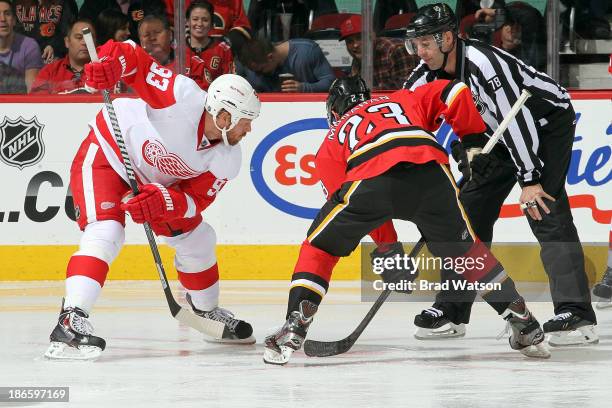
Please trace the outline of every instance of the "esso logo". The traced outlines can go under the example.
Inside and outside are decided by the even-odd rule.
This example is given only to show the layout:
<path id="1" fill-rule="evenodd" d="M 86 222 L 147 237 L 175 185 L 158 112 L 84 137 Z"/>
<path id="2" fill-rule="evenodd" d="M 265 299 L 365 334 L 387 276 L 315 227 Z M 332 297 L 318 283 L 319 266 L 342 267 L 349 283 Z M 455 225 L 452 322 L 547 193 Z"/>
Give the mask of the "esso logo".
<path id="1" fill-rule="evenodd" d="M 315 155 L 328 129 L 327 121 L 322 118 L 310 118 L 289 123 L 273 131 L 262 140 L 256 148 L 251 159 L 251 178 L 258 193 L 271 205 L 281 211 L 300 218 L 311 219 L 315 217 L 325 200 L 315 168 Z"/>
<path id="2" fill-rule="evenodd" d="M 311 186 L 317 183 L 318 179 L 315 173 L 315 154 L 307 153 L 300 154 L 296 145 L 282 145 L 276 149 L 275 155 L 275 160 L 278 165 L 275 170 L 275 180 L 282 185 L 289 186 L 294 186 L 298 184 L 307 186 Z"/>

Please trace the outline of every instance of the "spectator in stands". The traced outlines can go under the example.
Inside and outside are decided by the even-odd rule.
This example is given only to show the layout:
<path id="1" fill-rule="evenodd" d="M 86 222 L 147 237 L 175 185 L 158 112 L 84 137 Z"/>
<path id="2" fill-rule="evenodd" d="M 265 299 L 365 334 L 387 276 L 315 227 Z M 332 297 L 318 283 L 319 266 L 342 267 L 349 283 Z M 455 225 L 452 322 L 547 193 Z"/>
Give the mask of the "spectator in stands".
<path id="1" fill-rule="evenodd" d="M 377 37 L 372 33 L 374 44 L 374 69 L 373 78 L 374 82 L 373 87 L 374 90 L 394 90 L 401 89 L 405 79 L 418 64 L 419 60 L 418 56 L 409 55 L 404 45 L 404 41 L 400 39 Z M 348 52 L 353 58 L 351 69 L 349 76 L 360 76 L 361 72 L 362 45 L 361 32 L 361 28 L 362 20 L 360 15 L 352 15 L 340 25 L 340 30 L 341 36 L 339 41 L 345 41 Z"/>
<path id="2" fill-rule="evenodd" d="M 500 8 L 505 6 L 505 0 L 458 0 L 456 4 L 455 14 L 460 20 L 467 16 L 474 15 L 479 9 L 486 8 Z"/>
<path id="3" fill-rule="evenodd" d="M 246 78 L 258 92 L 327 92 L 335 77 L 332 68 L 319 47 L 314 41 L 305 39 L 293 39 L 273 46 L 270 41 L 262 39 L 256 39 L 245 44 L 241 51 L 240 58 L 240 64 L 237 64 L 237 72 Z M 293 78 L 280 79 L 289 74 Z"/>
<path id="4" fill-rule="evenodd" d="M 95 32 L 92 21 L 80 19 L 72 23 L 64 39 L 66 47 L 68 51 L 65 57 L 43 67 L 37 76 L 30 93 L 35 94 L 52 94 L 85 93 L 89 92 L 85 89 L 83 74 L 84 65 L 90 61 L 89 54 L 82 33 L 83 28 L 89 28 L 95 36 Z"/>
<path id="5" fill-rule="evenodd" d="M 164 16 L 153 15 L 149 15 L 144 17 L 139 26 L 138 30 L 141 46 L 161 65 L 173 71 L 176 71 L 174 56 L 174 51 L 172 47 L 173 33 L 168 21 Z M 187 56 L 188 60 L 186 66 L 186 70 L 185 74 L 196 82 L 202 89 L 207 89 L 210 84 L 212 73 L 208 68 L 215 65 L 216 61 L 212 60 L 215 57 L 212 52 L 207 54 L 211 57 L 210 61 L 205 61 L 198 56 L 192 54 Z M 230 49 L 226 47 L 224 56 L 231 54 Z M 219 49 L 220 54 L 224 49 Z M 218 69 L 214 71 L 217 75 Z"/>
<path id="6" fill-rule="evenodd" d="M 187 60 L 186 67 L 188 75 L 198 83 L 202 89 L 207 90 L 211 82 L 220 75 L 234 72 L 233 63 L 233 58 L 230 46 L 219 38 L 215 38 L 208 36 L 212 27 L 212 16 L 214 16 L 214 8 L 212 4 L 205 0 L 196 0 L 191 3 L 186 12 L 186 17 L 189 35 L 187 37 L 188 49 L 186 54 Z"/>
<path id="7" fill-rule="evenodd" d="M 277 41 L 287 40 L 282 36 L 283 30 L 280 15 L 283 14 L 290 15 L 290 38 L 297 38 L 302 37 L 308 31 L 311 15 L 313 19 L 322 15 L 338 13 L 338 9 L 334 0 L 252 0 L 249 5 L 248 16 L 253 28 L 253 31 L 258 38 L 267 38 Z M 267 32 L 269 26 L 271 32 Z"/>
<path id="8" fill-rule="evenodd" d="M 15 32 L 14 30 L 16 23 L 15 11 L 12 4 L 9 0 L 0 0 L 0 94 L 12 94 L 25 93 L 30 90 L 32 84 L 43 63 L 40 49 L 35 40 Z"/>
<path id="9" fill-rule="evenodd" d="M 609 0 L 561 0 L 567 9 L 562 15 L 562 19 L 564 22 L 564 31 L 567 31 L 569 19 L 570 11 L 573 7 L 576 11 L 575 18 L 575 29 L 577 34 L 582 38 L 603 39 L 609 39 L 611 35 L 610 23 L 606 15 L 607 13 L 612 12 L 612 2 Z"/>
<path id="10" fill-rule="evenodd" d="M 546 38 L 544 17 L 533 7 L 523 2 L 515 2 L 503 7 L 495 9 L 487 8 L 477 10 L 471 22 L 465 24 L 467 17 L 462 20 L 461 27 L 467 37 L 487 42 L 513 55 L 527 64 L 532 66 L 541 71 L 545 70 L 546 62 Z"/>
<path id="11" fill-rule="evenodd" d="M 63 57 L 66 53 L 63 39 L 70 25 L 76 17 L 77 13 L 77 6 L 75 0 L 13 0 L 16 16 L 21 26 L 20 31 L 27 36 L 36 40 L 42 51 L 42 57 L 44 62 L 48 64 L 58 57 Z"/>
<path id="12" fill-rule="evenodd" d="M 110 39 L 120 42 L 125 41 L 130 38 L 130 22 L 128 17 L 118 10 L 112 9 L 106 9 L 100 13 L 95 21 L 95 27 L 97 34 L 97 42 L 101 45 L 105 43 Z"/>
<path id="13" fill-rule="evenodd" d="M 138 26 L 140 21 L 147 15 L 165 15 L 165 3 L 161 0 L 85 0 L 79 11 L 79 18 L 86 18 L 92 21 L 96 21 L 99 14 L 103 11 L 110 8 L 121 12 L 129 18 L 130 24 L 130 37 L 138 43 Z"/>
<path id="14" fill-rule="evenodd" d="M 384 30 L 385 24 L 389 18 L 395 15 L 407 13 L 415 13 L 418 9 L 415 0 L 389 0 L 385 1 L 377 1 L 374 7 L 373 20 L 374 32 L 379 33 Z"/>
<path id="15" fill-rule="evenodd" d="M 162 65 L 169 68 L 173 68 L 174 53 L 172 47 L 173 33 L 166 18 L 156 15 L 146 15 L 140 22 L 138 29 L 138 35 L 141 45 L 146 52 Z"/>
<path id="16" fill-rule="evenodd" d="M 521 47 L 522 39 L 522 27 L 512 16 L 508 16 L 505 21 L 500 30 L 499 48 L 503 49 L 511 54 L 515 55 Z"/>
<path id="17" fill-rule="evenodd" d="M 209 0 L 214 7 L 213 26 L 209 34 L 212 37 L 225 37 L 227 41 L 231 46 L 234 56 L 239 55 L 242 45 L 246 42 L 251 39 L 251 25 L 245 13 L 242 0 Z M 174 0 L 164 0 L 166 4 L 166 10 L 171 22 L 173 22 L 174 16 Z M 186 7 L 190 6 L 191 0 L 185 0 Z"/>

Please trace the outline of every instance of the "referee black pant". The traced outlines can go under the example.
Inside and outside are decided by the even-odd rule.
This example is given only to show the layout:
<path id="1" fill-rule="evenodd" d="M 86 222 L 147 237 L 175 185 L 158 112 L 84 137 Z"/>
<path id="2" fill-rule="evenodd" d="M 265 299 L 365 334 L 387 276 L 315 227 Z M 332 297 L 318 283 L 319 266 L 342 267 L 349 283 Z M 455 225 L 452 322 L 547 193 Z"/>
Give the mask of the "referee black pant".
<path id="1" fill-rule="evenodd" d="M 570 312 L 594 323 L 596 319 L 591 303 L 589 287 L 584 265 L 584 255 L 574 223 L 565 187 L 566 177 L 570 161 L 575 129 L 575 114 L 572 108 L 549 119 L 547 123 L 537 124 L 540 143 L 538 154 L 544 165 L 541 180 L 542 189 L 557 200 L 553 202 L 545 201 L 551 212 L 547 214 L 540 210 L 543 219 L 539 222 L 526 216 L 530 226 L 541 247 L 541 259 L 548 276 L 555 314 Z M 501 146 L 497 146 L 492 152 L 500 161 L 488 179 L 481 183 L 468 182 L 460 192 L 460 199 L 467 212 L 477 236 L 484 242 L 490 243 L 493 239 L 493 227 L 498 218 L 502 205 L 516 183 L 516 169 L 507 150 Z M 442 291 L 437 295 L 434 307 L 444 311 L 454 323 L 468 323 L 472 304 L 477 293 L 473 291 Z M 461 279 L 460 275 L 444 270 L 442 280 Z"/>

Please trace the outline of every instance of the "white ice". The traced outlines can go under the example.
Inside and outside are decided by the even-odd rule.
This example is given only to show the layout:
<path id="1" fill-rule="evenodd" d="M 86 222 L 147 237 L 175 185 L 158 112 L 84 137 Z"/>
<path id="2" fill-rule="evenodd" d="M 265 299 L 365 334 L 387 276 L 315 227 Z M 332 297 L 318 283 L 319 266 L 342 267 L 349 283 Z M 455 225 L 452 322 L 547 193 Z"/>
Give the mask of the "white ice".
<path id="1" fill-rule="evenodd" d="M 476 303 L 465 338 L 424 342 L 414 339 L 413 317 L 430 303 L 390 303 L 384 305 L 352 350 L 343 355 L 325 358 L 308 358 L 299 351 L 285 367 L 263 365 L 261 341 L 269 331 L 283 322 L 287 296 L 287 282 L 251 281 L 227 281 L 222 283 L 222 305 L 253 324 L 258 342 L 253 346 L 217 345 L 203 342 L 200 334 L 178 324 L 169 314 L 159 282 L 107 282 L 91 317 L 97 333 L 107 340 L 107 349 L 96 362 L 56 362 L 43 360 L 42 356 L 48 345 L 48 335 L 55 324 L 63 292 L 63 282 L 0 282 L 0 386 L 70 386 L 70 403 L 30 404 L 37 407 L 48 406 L 133 408 L 172 407 L 309 407 L 450 407 L 535 407 L 539 408 L 582 407 L 609 407 L 612 403 L 612 310 L 599 312 L 600 343 L 594 346 L 553 349 L 551 360 L 532 360 L 509 348 L 507 339 L 494 340 L 505 324 L 486 304 Z M 358 284 L 351 282 L 334 282 L 308 333 L 311 339 L 336 340 L 350 333 L 372 305 L 360 301 Z M 551 303 L 531 303 L 530 307 L 542 323 L 553 315 Z M 11 407 L 24 405 L 6 403 Z"/>

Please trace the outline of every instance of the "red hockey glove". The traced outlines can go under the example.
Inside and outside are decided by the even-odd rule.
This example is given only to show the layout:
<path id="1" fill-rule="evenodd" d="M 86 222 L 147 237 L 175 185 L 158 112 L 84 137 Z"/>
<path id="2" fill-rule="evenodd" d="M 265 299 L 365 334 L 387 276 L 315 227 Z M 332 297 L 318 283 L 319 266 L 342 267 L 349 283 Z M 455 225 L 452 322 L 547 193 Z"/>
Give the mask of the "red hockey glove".
<path id="1" fill-rule="evenodd" d="M 104 57 L 98 62 L 91 62 L 85 65 L 84 69 L 85 71 L 85 82 L 88 87 L 96 89 L 108 89 L 113 87 L 121 78 L 123 71 L 122 66 L 118 58 L 112 57 Z"/>
<path id="2" fill-rule="evenodd" d="M 183 217 L 187 210 L 187 199 L 184 193 L 163 186 L 157 183 L 143 185 L 137 196 L 131 198 L 126 202 L 121 204 L 121 209 L 128 212 L 132 218 L 136 223 L 152 222 L 160 222 L 167 221 Z"/>

